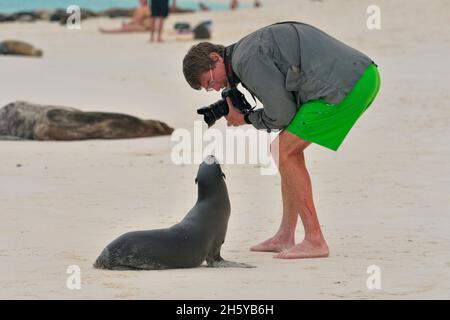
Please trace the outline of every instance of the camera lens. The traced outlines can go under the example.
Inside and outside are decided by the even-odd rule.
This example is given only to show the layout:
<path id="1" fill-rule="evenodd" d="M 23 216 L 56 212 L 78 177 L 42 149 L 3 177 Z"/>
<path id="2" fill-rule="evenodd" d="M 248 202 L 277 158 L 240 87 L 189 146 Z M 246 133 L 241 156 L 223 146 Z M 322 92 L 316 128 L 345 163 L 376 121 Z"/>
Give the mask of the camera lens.
<path id="1" fill-rule="evenodd" d="M 197 110 L 197 113 L 204 116 L 204 120 L 207 124 L 209 128 L 210 127 L 215 124 L 216 121 L 225 115 L 227 115 L 229 110 L 226 101 L 222 99 L 214 103 L 209 106 L 201 108 Z"/>

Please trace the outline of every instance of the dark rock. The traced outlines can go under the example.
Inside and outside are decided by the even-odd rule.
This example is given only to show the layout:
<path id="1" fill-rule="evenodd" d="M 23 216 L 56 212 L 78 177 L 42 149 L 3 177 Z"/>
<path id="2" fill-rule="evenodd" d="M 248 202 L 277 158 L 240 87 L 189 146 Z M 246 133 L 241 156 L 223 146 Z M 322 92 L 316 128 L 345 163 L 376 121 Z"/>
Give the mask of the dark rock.
<path id="1" fill-rule="evenodd" d="M 81 15 L 82 19 L 97 17 L 100 15 L 98 13 L 88 9 L 81 9 Z"/>
<path id="2" fill-rule="evenodd" d="M 211 34 L 210 30 L 212 23 L 209 19 L 208 21 L 203 21 L 192 30 L 194 34 L 194 39 L 209 39 L 211 38 Z"/>
<path id="3" fill-rule="evenodd" d="M 58 22 L 61 24 L 66 24 L 68 19 L 71 15 L 66 12 L 66 10 L 60 9 L 56 9 L 55 11 L 51 12 L 48 16 L 48 20 L 51 22 Z M 99 14 L 90 10 L 81 8 L 80 10 L 81 14 L 81 20 L 84 20 L 93 17 L 97 17 L 100 15 Z"/>
<path id="4" fill-rule="evenodd" d="M 59 9 L 56 10 L 49 14 L 49 21 L 51 22 L 55 22 L 66 23 L 67 19 L 69 15 L 67 14 L 65 10 Z"/>
<path id="5" fill-rule="evenodd" d="M 21 12 L 17 12 L 13 14 L 10 15 L 13 21 L 28 22 L 32 22 L 40 18 L 38 16 L 35 12 L 31 11 L 23 11 Z"/>
<path id="6" fill-rule="evenodd" d="M 35 13 L 39 20 L 49 20 L 50 14 L 51 16 L 52 11 L 48 10 L 36 10 Z"/>
<path id="7" fill-rule="evenodd" d="M 47 20 L 53 22 L 58 22 L 64 25 L 71 14 L 67 14 L 66 9 L 57 9 L 50 11 L 46 10 L 24 11 L 8 14 L 0 14 L 0 22 L 12 22 L 16 21 L 25 22 L 32 22 L 38 20 Z M 96 12 L 86 9 L 81 8 L 81 19 L 85 19 L 102 16 L 111 18 L 115 18 L 119 17 L 124 18 L 128 18 L 132 17 L 135 8 L 114 8 L 98 12 Z M 170 13 L 185 13 L 194 12 L 194 10 L 188 9 L 183 9 L 178 7 L 176 8 L 170 8 Z"/>
<path id="8" fill-rule="evenodd" d="M 211 37 L 211 36 L 210 32 L 208 28 L 204 26 L 199 26 L 193 30 L 194 35 L 194 39 L 210 39 Z"/>
<path id="9" fill-rule="evenodd" d="M 0 22 L 14 22 L 16 18 L 14 15 L 8 14 L 0 14 Z"/>
<path id="10" fill-rule="evenodd" d="M 169 13 L 172 14 L 189 13 L 195 12 L 195 10 L 189 9 L 185 9 L 177 7 L 173 8 L 173 6 L 172 5 L 169 9 Z"/>
<path id="11" fill-rule="evenodd" d="M 135 9 L 134 8 L 130 9 L 118 8 L 110 8 L 112 9 L 105 10 L 98 13 L 99 16 L 105 16 L 110 18 L 125 17 L 132 17 Z"/>

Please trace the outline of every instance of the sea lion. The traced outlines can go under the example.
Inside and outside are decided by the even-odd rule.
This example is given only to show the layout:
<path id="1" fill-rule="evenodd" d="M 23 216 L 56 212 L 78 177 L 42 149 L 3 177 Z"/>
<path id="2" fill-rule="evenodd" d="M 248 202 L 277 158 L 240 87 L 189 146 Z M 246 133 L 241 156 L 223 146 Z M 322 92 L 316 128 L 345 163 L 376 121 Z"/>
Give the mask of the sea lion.
<path id="1" fill-rule="evenodd" d="M 198 199 L 195 205 L 187 214 L 182 221 L 169 228 L 144 231 L 129 232 L 117 238 L 106 247 L 94 263 L 95 268 L 118 270 L 149 270 L 179 268 L 191 268 L 200 266 L 206 260 L 208 267 L 241 267 L 246 268 L 253 267 L 246 264 L 223 260 L 220 254 L 221 247 L 224 242 L 230 213 L 230 203 L 226 185 L 224 180 L 225 176 L 216 160 L 213 156 L 209 156 L 200 166 L 196 180 L 198 187 Z"/>
<path id="2" fill-rule="evenodd" d="M 32 45 L 25 42 L 13 40 L 8 40 L 6 41 L 0 42 L 0 54 L 9 55 L 21 55 L 28 56 L 41 57 L 43 54 L 42 50 L 38 49 L 37 49 L 33 46 Z"/>
<path id="3" fill-rule="evenodd" d="M 0 140 L 11 139 L 52 140 L 74 140 L 97 139 L 120 139 L 127 138 L 148 137 L 164 135 L 168 135 L 173 132 L 173 128 L 162 122 L 154 120 L 144 120 L 128 115 L 116 113 L 92 112 L 83 112 L 73 108 L 54 106 L 46 106 L 19 101 L 8 104 L 0 109 Z"/>

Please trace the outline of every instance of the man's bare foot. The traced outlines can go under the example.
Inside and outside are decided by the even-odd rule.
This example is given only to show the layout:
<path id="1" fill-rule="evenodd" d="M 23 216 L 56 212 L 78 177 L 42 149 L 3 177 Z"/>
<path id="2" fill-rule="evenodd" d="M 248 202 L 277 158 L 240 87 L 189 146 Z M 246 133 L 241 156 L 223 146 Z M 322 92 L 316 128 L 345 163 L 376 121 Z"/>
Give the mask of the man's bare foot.
<path id="1" fill-rule="evenodd" d="M 281 252 L 274 256 L 274 258 L 285 259 L 297 259 L 312 258 L 329 257 L 329 250 L 325 240 L 315 241 L 305 240 L 299 244 L 292 247 Z"/>
<path id="2" fill-rule="evenodd" d="M 256 245 L 251 247 L 249 251 L 266 252 L 280 252 L 286 249 L 293 247 L 295 244 L 294 240 L 283 240 L 279 238 L 275 237 L 273 237 Z"/>

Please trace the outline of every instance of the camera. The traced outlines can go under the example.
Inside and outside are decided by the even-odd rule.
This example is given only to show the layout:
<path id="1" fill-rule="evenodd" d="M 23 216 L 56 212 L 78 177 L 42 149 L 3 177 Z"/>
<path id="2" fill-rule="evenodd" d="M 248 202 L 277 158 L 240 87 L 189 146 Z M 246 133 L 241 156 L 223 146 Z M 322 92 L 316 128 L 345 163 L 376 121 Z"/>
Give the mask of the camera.
<path id="1" fill-rule="evenodd" d="M 208 106 L 198 109 L 197 113 L 204 116 L 204 120 L 209 127 L 213 126 L 217 120 L 224 116 L 228 114 L 229 108 L 225 98 L 229 97 L 231 99 L 233 106 L 237 108 L 244 115 L 248 113 L 252 110 L 252 107 L 245 98 L 245 96 L 236 88 L 226 88 L 221 92 L 222 99 Z"/>

